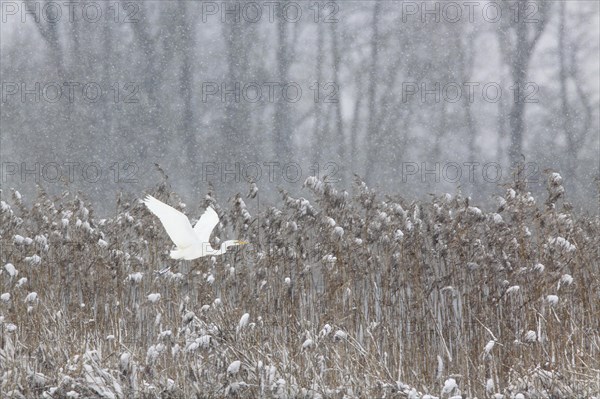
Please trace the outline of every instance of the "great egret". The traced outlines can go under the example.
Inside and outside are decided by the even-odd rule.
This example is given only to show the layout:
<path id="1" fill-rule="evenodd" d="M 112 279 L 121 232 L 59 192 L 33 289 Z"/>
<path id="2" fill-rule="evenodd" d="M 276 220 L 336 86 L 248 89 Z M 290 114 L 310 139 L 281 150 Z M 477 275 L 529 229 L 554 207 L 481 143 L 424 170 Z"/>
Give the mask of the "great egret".
<path id="1" fill-rule="evenodd" d="M 248 244 L 247 242 L 236 240 L 228 240 L 223 242 L 219 249 L 213 249 L 210 244 L 209 238 L 212 231 L 219 221 L 218 215 L 210 205 L 197 222 L 193 228 L 189 220 L 184 214 L 170 206 L 149 195 L 143 201 L 150 211 L 159 218 L 167 233 L 177 248 L 170 252 L 170 258 L 190 260 L 206 256 L 212 256 L 224 254 L 230 246 L 234 246 Z"/>

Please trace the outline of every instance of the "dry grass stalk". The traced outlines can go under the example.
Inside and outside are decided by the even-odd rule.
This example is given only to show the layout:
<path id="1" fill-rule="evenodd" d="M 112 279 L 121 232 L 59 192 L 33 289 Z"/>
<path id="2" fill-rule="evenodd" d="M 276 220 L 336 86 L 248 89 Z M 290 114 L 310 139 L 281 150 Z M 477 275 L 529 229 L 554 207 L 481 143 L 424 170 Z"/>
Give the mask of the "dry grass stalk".
<path id="1" fill-rule="evenodd" d="M 178 262 L 167 258 L 171 244 L 160 224 L 138 200 L 119 201 L 115 216 L 99 221 L 81 196 L 66 192 L 61 198 L 49 198 L 41 189 L 31 208 L 25 205 L 17 192 L 1 204 L 0 222 L 2 270 L 0 275 L 1 397 L 218 398 L 228 396 L 243 398 L 323 398 L 362 397 L 411 398 L 459 395 L 483 398 L 501 394 L 508 398 L 589 397 L 600 394 L 600 224 L 598 216 L 577 217 L 564 205 L 560 175 L 551 174 L 545 204 L 532 198 L 520 181 L 507 187 L 496 214 L 483 212 L 460 195 L 435 197 L 429 203 L 408 202 L 400 198 L 380 198 L 358 179 L 353 197 L 311 177 L 304 185 L 314 199 L 294 198 L 283 191 L 281 208 L 269 207 L 251 216 L 241 196 L 220 205 L 213 196 L 206 196 L 223 218 L 216 237 L 227 229 L 253 245 L 220 258 Z M 158 198 L 184 209 L 165 182 L 152 192 Z"/>

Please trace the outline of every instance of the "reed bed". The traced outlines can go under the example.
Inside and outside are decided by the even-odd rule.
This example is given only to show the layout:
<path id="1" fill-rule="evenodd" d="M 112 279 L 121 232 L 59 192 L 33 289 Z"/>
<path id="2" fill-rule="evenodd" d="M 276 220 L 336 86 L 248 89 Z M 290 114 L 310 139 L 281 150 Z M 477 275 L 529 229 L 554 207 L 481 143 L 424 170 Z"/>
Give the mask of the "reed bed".
<path id="1" fill-rule="evenodd" d="M 494 212 L 484 212 L 458 193 L 435 196 L 428 202 L 411 202 L 399 196 L 381 196 L 357 179 L 350 195 L 312 176 L 304 182 L 305 198 L 295 198 L 283 190 L 277 206 L 259 206 L 257 188 L 222 203 L 209 192 L 203 206 L 213 205 L 222 218 L 211 239 L 239 238 L 251 243 L 221 257 L 182 262 L 167 257 L 172 245 L 160 223 L 138 199 L 118 199 L 113 217 L 100 220 L 82 194 L 67 192 L 53 199 L 41 189 L 29 207 L 17 191 L 5 192 L 0 211 L 1 256 L 0 293 L 0 397 L 5 398 L 280 398 L 587 398 L 600 396 L 600 222 L 598 215 L 574 215 L 566 199 L 560 174 L 548 174 L 548 198 L 534 199 L 518 178 L 501 189 Z M 165 181 L 147 192 L 197 218 L 201 208 L 187 209 Z"/>

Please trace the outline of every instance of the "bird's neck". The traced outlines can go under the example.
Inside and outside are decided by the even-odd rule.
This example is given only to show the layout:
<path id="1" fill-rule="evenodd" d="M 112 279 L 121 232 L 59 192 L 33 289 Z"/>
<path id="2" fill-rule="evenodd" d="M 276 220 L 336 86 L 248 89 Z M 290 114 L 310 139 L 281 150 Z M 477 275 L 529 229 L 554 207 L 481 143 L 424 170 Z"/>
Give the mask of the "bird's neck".
<path id="1" fill-rule="evenodd" d="M 225 253 L 227 249 L 227 245 L 228 243 L 227 241 L 223 241 L 225 242 L 221 243 L 220 247 L 216 252 L 217 255 L 220 255 Z"/>
<path id="2" fill-rule="evenodd" d="M 216 256 L 221 255 L 226 252 L 227 246 L 227 242 L 222 242 L 219 248 L 220 249 L 214 249 L 209 245 L 206 249 L 206 255 L 209 256 Z"/>

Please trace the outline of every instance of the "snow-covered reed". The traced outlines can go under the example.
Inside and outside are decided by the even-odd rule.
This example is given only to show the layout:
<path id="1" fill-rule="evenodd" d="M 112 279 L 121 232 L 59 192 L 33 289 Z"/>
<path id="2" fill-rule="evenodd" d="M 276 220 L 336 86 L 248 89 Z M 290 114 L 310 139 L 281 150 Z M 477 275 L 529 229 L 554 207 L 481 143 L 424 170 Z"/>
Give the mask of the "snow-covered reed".
<path id="1" fill-rule="evenodd" d="M 565 193 L 557 188 L 561 180 L 551 175 L 548 200 L 536 203 L 522 182 L 515 182 L 501 195 L 500 208 L 488 213 L 459 194 L 435 197 L 429 202 L 411 202 L 399 197 L 381 197 L 358 180 L 351 196 L 316 178 L 307 179 L 300 198 L 283 191 L 279 206 L 263 206 L 251 195 L 247 204 L 238 196 L 226 204 L 207 194 L 206 204 L 212 204 L 223 219 L 212 239 L 231 234 L 252 244 L 221 257 L 183 262 L 168 258 L 171 243 L 161 226 L 137 199 L 120 199 L 113 217 L 98 221 L 90 204 L 71 192 L 53 200 L 41 190 L 37 198 L 4 198 L 0 212 L 1 257 L 0 280 L 0 397 L 158 398 L 207 397 L 270 398 L 387 397 L 392 398 L 477 397 L 591 397 L 600 393 L 600 258 L 600 221 L 597 216 L 578 216 L 562 203 Z M 181 201 L 162 184 L 151 194 L 182 209 Z"/>

